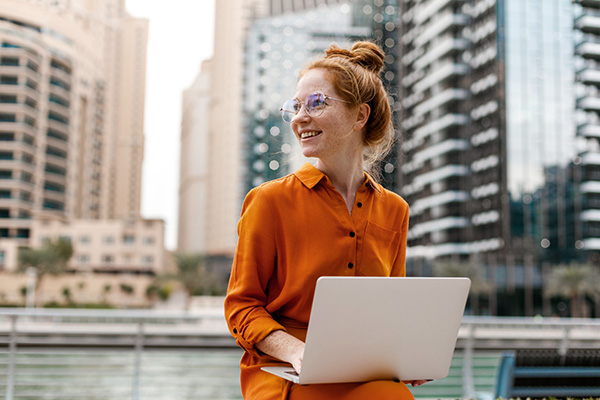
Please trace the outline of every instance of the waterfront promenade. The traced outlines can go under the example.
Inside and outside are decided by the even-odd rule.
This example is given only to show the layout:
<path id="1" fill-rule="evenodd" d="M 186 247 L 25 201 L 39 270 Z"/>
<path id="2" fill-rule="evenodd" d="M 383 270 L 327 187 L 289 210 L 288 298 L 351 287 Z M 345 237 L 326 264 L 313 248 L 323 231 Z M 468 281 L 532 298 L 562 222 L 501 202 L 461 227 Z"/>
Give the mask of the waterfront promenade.
<path id="1" fill-rule="evenodd" d="M 222 308 L 214 305 L 190 313 L 144 310 L 100 310 L 0 309 L 0 393 L 5 392 L 6 399 L 160 399 L 240 399 L 237 366 L 241 353 L 227 331 Z M 542 348 L 558 350 L 600 348 L 600 320 L 465 317 L 459 333 L 455 355 L 449 377 L 413 390 L 416 397 L 423 398 L 490 397 L 493 392 L 498 361 L 502 351 L 524 348 Z"/>

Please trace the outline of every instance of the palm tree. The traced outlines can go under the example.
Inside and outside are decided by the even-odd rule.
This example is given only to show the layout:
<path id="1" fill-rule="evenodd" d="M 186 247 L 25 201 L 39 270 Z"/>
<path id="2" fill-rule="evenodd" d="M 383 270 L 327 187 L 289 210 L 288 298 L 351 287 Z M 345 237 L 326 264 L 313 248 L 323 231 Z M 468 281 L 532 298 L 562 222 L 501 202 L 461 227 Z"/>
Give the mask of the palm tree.
<path id="1" fill-rule="evenodd" d="M 433 265 L 434 275 L 442 277 L 468 277 L 471 281 L 471 285 L 469 294 L 472 310 L 472 314 L 477 315 L 479 312 L 479 307 L 478 298 L 479 294 L 488 293 L 491 287 L 491 285 L 483 278 L 477 265 L 472 262 L 446 261 L 448 262 L 439 262 Z"/>
<path id="2" fill-rule="evenodd" d="M 550 297 L 559 297 L 569 299 L 571 307 L 571 317 L 588 317 L 587 308 L 585 305 L 585 297 L 589 296 L 598 301 L 600 300 L 600 271 L 597 267 L 587 264 L 571 263 L 569 266 L 563 265 L 556 267 L 550 272 L 547 283 L 545 284 L 544 295 Z"/>
<path id="3" fill-rule="evenodd" d="M 47 274 L 54 275 L 58 275 L 66 272 L 68 262 L 73 254 L 73 248 L 69 240 L 62 238 L 52 241 L 47 241 L 38 249 L 24 247 L 19 249 L 18 258 L 18 272 L 26 272 L 29 267 L 35 268 L 37 279 L 36 292 L 38 291 L 42 280 Z M 36 296 L 36 299 L 40 297 Z"/>

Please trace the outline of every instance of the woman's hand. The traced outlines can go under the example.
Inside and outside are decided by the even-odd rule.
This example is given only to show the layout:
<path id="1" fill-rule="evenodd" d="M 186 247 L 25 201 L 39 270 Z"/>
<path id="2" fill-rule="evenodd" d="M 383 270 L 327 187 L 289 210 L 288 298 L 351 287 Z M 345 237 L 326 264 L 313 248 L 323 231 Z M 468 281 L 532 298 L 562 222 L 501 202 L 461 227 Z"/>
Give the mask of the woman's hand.
<path id="1" fill-rule="evenodd" d="M 300 373 L 305 344 L 300 340 L 282 330 L 278 330 L 271 333 L 264 339 L 260 342 L 256 344 L 256 349 L 257 348 L 264 353 L 291 364 L 297 373 Z"/>

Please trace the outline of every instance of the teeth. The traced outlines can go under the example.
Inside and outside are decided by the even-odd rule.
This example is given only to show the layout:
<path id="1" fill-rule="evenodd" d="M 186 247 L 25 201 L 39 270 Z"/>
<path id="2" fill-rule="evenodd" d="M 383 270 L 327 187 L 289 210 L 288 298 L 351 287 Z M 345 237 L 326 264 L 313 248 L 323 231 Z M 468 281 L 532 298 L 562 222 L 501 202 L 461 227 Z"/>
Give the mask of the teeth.
<path id="1" fill-rule="evenodd" d="M 301 137 L 302 139 L 316 136 L 321 133 L 318 131 L 313 131 L 309 132 L 305 132 L 301 134 Z"/>

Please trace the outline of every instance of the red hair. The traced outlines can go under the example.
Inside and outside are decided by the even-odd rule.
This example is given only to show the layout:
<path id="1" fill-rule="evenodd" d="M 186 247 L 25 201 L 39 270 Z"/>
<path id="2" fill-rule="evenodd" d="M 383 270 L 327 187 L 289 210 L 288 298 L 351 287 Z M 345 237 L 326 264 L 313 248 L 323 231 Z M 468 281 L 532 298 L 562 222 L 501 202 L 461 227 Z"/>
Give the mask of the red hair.
<path id="1" fill-rule="evenodd" d="M 385 55 L 381 48 L 372 42 L 364 41 L 355 42 L 351 49 L 344 49 L 332 44 L 325 52 L 325 56 L 312 62 L 300 73 L 301 78 L 308 70 L 317 69 L 323 69 L 327 71 L 338 94 L 342 99 L 348 101 L 354 108 L 364 103 L 368 104 L 370 108 L 370 114 L 365 127 L 364 148 L 363 157 L 369 167 L 382 159 L 390 150 L 394 142 L 395 134 L 393 127 L 392 115 L 387 93 L 383 86 L 379 75 L 384 66 Z"/>

